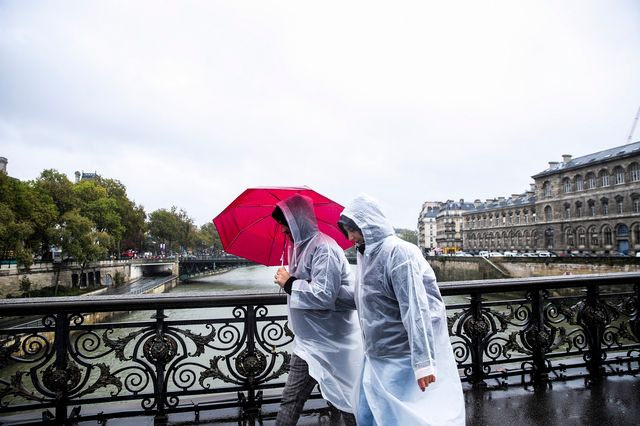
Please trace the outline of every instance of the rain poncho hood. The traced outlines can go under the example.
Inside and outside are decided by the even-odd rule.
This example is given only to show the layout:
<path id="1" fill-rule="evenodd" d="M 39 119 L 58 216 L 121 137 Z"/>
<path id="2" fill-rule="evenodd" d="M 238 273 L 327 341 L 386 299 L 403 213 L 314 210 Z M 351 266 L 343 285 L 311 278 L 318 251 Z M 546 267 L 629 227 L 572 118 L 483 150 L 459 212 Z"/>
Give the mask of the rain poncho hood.
<path id="1" fill-rule="evenodd" d="M 353 396 L 358 425 L 463 425 L 465 421 L 464 402 L 460 380 L 448 333 L 444 302 L 437 286 L 434 272 L 416 246 L 396 237 L 392 227 L 377 203 L 370 197 L 363 195 L 353 200 L 341 214 L 357 223 L 365 239 L 365 252 L 358 254 L 358 278 L 353 299 L 357 308 L 364 340 L 365 359 L 358 388 Z M 436 375 L 436 380 L 421 393 L 416 380 L 431 374 Z M 342 291 L 340 300 L 349 293 Z"/>
<path id="2" fill-rule="evenodd" d="M 288 300 L 290 326 L 294 334 L 294 353 L 306 361 L 309 367 L 309 374 L 318 382 L 323 397 L 342 411 L 353 412 L 351 400 L 362 362 L 362 340 L 355 310 L 336 307 L 336 301 L 341 288 L 353 285 L 353 276 L 344 252 L 333 239 L 319 231 L 311 200 L 305 196 L 294 195 L 277 204 L 281 209 L 287 221 L 293 240 L 293 246 L 289 248 L 289 274 L 295 277 Z"/>

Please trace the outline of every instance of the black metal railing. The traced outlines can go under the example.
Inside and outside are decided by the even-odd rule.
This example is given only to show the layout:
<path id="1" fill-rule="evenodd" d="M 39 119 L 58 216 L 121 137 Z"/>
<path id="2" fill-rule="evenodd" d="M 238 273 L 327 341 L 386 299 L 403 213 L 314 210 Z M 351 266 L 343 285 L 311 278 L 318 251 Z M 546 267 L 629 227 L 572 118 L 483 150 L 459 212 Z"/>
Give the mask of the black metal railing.
<path id="1" fill-rule="evenodd" d="M 99 421 L 142 414 L 154 416 L 159 423 L 165 421 L 169 413 L 191 411 L 197 417 L 200 411 L 240 407 L 242 413 L 256 413 L 264 403 L 277 403 L 285 380 L 293 335 L 287 327 L 285 296 L 274 294 L 179 294 L 40 299 L 13 299 L 0 302 L 1 318 L 35 314 L 43 316 L 39 324 L 0 329 L 0 421 L 19 415 L 55 422 Z M 583 377 L 589 385 L 611 375 L 640 373 L 640 273 L 441 283 L 441 289 L 448 302 L 448 320 L 451 339 L 463 381 L 474 387 L 505 387 L 518 384 L 544 390 L 554 381 Z"/>

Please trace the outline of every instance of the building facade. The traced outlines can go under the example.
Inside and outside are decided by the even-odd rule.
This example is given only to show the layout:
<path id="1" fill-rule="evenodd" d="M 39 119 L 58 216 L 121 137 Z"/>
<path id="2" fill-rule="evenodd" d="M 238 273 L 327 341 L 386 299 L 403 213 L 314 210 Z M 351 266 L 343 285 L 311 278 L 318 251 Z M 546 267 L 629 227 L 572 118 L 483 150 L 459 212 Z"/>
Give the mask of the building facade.
<path id="1" fill-rule="evenodd" d="M 552 250 L 570 252 L 585 252 L 593 254 L 632 254 L 640 251 L 640 142 L 633 143 L 573 159 L 570 155 L 565 155 L 562 162 L 550 162 L 547 169 L 533 176 L 538 189 L 536 207 L 539 214 L 538 229 L 541 247 Z"/>
<path id="2" fill-rule="evenodd" d="M 463 240 L 465 250 L 472 251 L 488 250 L 493 251 L 503 251 L 507 250 L 526 251 L 535 250 L 537 243 L 535 193 L 533 190 L 520 194 L 513 194 L 510 198 L 500 197 L 496 199 L 487 200 L 483 203 L 478 200 L 474 201 L 474 209 L 463 213 Z"/>
<path id="3" fill-rule="evenodd" d="M 463 249 L 463 213 L 471 210 L 475 208 L 474 203 L 468 203 L 461 199 L 458 203 L 451 200 L 442 203 L 436 217 L 436 243 L 438 248 L 445 254 L 452 253 Z"/>
<path id="4" fill-rule="evenodd" d="M 436 239 L 437 235 L 437 230 L 436 217 L 440 208 L 441 202 L 435 201 L 426 201 L 422 206 L 418 221 L 418 246 L 422 251 L 424 253 L 430 252 L 437 247 Z"/>
<path id="5" fill-rule="evenodd" d="M 463 214 L 464 220 L 463 240 L 465 249 L 473 251 L 486 250 L 512 250 L 521 251 L 550 250 L 559 253 L 584 253 L 596 255 L 623 254 L 633 254 L 640 251 L 640 141 L 573 159 L 571 155 L 563 155 L 563 162 L 550 162 L 548 168 L 532 177 L 535 182 L 529 192 L 513 195 L 508 199 L 500 198 L 483 203 L 476 201 L 474 209 Z"/>

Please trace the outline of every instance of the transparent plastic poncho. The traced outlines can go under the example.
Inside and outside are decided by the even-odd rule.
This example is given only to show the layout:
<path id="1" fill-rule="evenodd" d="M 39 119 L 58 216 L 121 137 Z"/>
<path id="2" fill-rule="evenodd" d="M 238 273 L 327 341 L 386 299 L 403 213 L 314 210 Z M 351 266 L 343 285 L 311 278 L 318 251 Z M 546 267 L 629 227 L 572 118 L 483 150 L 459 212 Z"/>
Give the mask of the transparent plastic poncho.
<path id="1" fill-rule="evenodd" d="M 365 242 L 364 254 L 358 253 L 358 276 L 353 296 L 346 287 L 340 294 L 339 305 L 348 305 L 350 298 L 355 302 L 364 339 L 365 360 L 359 385 L 354 396 L 358 425 L 465 425 L 465 414 L 462 387 L 448 333 L 444 302 L 437 286 L 434 272 L 416 246 L 398 238 L 376 202 L 368 196 L 359 196 L 344 210 L 343 215 L 353 220 L 362 231 Z M 421 393 L 416 380 L 430 374 L 436 375 L 436 380 Z"/>
<path id="2" fill-rule="evenodd" d="M 363 355 L 362 340 L 356 313 L 353 309 L 344 309 L 336 306 L 336 301 L 341 287 L 353 286 L 353 276 L 344 252 L 333 239 L 319 231 L 311 200 L 305 196 L 295 195 L 278 203 L 288 223 L 294 242 L 288 253 L 290 275 L 296 277 L 288 301 L 290 327 L 295 335 L 293 352 L 309 364 L 309 373 L 318 382 L 323 397 L 341 411 L 354 412 L 351 403 L 355 385 L 361 368 Z"/>

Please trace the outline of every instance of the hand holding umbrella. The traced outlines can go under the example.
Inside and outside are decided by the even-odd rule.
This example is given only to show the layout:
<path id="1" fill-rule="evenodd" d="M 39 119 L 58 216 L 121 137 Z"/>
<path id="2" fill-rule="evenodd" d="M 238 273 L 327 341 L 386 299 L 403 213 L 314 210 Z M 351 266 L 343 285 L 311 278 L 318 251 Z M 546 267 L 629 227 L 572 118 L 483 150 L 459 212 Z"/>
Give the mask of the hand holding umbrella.
<path id="1" fill-rule="evenodd" d="M 277 270 L 277 271 L 274 277 L 274 283 L 278 284 L 281 288 L 283 288 L 285 284 L 290 277 L 290 275 L 286 269 L 282 266 Z"/>

